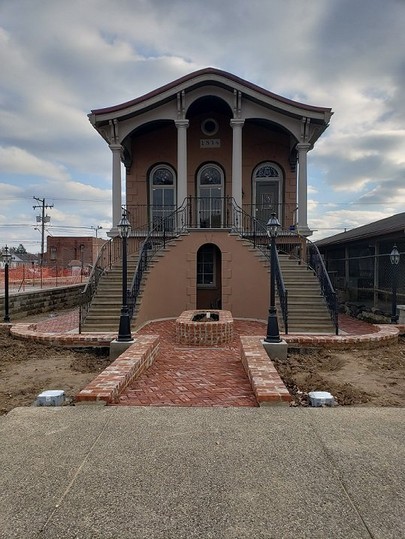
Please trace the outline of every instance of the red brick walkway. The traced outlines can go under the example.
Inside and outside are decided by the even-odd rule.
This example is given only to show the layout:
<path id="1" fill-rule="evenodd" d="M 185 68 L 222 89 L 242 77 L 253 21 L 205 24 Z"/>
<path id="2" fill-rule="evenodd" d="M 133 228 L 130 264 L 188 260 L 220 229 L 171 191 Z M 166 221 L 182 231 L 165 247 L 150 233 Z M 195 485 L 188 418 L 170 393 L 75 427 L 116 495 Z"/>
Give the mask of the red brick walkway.
<path id="1" fill-rule="evenodd" d="M 179 345 L 175 342 L 175 320 L 151 322 L 138 333 L 160 335 L 160 352 L 155 362 L 120 398 L 120 405 L 157 406 L 258 406 L 240 359 L 240 335 L 265 337 L 266 331 L 266 323 L 234 320 L 234 339 L 230 344 L 216 347 L 190 347 Z M 67 313 L 61 313 L 37 323 L 37 331 L 51 333 L 77 332 L 78 322 L 78 310 L 73 310 Z M 342 336 L 358 336 L 378 332 L 377 327 L 349 317 L 345 315 L 339 315 L 339 325 Z M 310 339 L 311 335 L 304 338 Z"/>
<path id="2" fill-rule="evenodd" d="M 240 346 L 239 335 L 262 335 L 265 325 L 258 322 L 234 322 L 234 338 L 231 344 L 215 348 L 201 347 L 188 347 L 177 345 L 175 341 L 175 321 L 151 322 L 139 332 L 146 334 L 159 334 L 161 338 L 159 354 L 154 364 L 137 380 L 126 391 L 120 398 L 121 405 L 186 406 L 258 406 L 240 359 Z"/>

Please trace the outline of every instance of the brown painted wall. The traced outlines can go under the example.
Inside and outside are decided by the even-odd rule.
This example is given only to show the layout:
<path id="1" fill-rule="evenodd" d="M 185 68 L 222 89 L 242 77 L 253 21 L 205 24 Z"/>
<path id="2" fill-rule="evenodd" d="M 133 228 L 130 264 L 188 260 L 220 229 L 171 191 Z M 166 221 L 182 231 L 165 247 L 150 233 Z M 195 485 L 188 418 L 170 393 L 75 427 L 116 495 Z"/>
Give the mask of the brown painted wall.
<path id="1" fill-rule="evenodd" d="M 127 205 L 148 204 L 148 173 L 153 166 L 160 163 L 164 163 L 169 165 L 177 172 L 177 130 L 173 122 L 169 124 L 166 123 L 157 129 L 133 137 L 132 143 L 133 163 L 130 172 L 126 175 Z"/>
<path id="2" fill-rule="evenodd" d="M 196 282 L 196 254 L 200 246 L 206 243 L 212 243 L 218 246 L 222 253 L 222 308 L 231 311 L 234 317 L 243 318 L 251 318 L 265 320 L 267 316 L 269 292 L 269 275 L 265 264 L 236 236 L 231 236 L 225 231 L 210 231 L 196 230 L 188 235 L 183 236 L 172 244 L 169 251 L 162 257 L 157 259 L 149 273 L 139 313 L 136 322 L 136 328 L 150 320 L 161 318 L 177 318 L 182 311 L 196 308 L 197 295 Z"/>

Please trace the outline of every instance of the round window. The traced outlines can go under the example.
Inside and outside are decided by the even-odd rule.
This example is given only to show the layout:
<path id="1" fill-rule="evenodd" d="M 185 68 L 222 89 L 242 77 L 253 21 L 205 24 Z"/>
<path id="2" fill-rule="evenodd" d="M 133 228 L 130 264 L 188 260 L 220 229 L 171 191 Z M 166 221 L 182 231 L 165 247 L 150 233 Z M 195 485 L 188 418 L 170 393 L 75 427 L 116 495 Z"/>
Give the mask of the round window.
<path id="1" fill-rule="evenodd" d="M 218 131 L 219 127 L 218 123 L 215 119 L 211 118 L 208 118 L 203 121 L 201 125 L 202 132 L 206 135 L 209 136 L 215 135 Z"/>

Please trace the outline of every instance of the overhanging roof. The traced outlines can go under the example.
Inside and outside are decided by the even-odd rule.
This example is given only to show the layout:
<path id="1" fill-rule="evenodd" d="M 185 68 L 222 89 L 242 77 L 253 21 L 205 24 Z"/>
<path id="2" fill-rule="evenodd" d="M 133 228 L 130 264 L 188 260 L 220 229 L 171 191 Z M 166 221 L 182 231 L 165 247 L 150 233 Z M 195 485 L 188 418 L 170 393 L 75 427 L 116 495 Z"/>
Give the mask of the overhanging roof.
<path id="1" fill-rule="evenodd" d="M 189 91 L 198 87 L 210 84 L 221 86 L 233 91 L 234 89 L 242 92 L 245 96 L 286 113 L 300 118 L 304 116 L 327 125 L 333 113 L 331 108 L 319 107 L 301 103 L 278 95 L 225 71 L 210 67 L 189 74 L 133 100 L 110 107 L 92 110 L 90 116 L 93 124 L 110 119 L 118 118 L 138 113 L 143 109 L 168 100 L 181 91 Z"/>
<path id="2" fill-rule="evenodd" d="M 373 237 L 386 235 L 397 232 L 403 232 L 405 235 L 405 212 L 373 222 L 327 238 L 322 239 L 316 242 L 317 247 L 323 247 L 343 244 Z"/>

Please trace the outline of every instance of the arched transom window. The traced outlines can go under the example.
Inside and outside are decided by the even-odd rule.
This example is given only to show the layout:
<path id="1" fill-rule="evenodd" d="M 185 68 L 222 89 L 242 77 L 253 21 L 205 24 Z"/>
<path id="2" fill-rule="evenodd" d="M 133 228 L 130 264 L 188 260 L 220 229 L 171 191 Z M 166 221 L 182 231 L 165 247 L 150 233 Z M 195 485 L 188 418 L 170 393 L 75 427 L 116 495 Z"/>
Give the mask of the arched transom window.
<path id="1" fill-rule="evenodd" d="M 150 199 L 150 216 L 152 227 L 159 223 L 176 209 L 176 178 L 174 170 L 169 165 L 156 165 L 151 171 L 149 177 Z"/>
<path id="2" fill-rule="evenodd" d="M 282 193 L 283 185 L 283 174 L 281 168 L 274 163 L 268 162 L 260 164 L 256 167 L 253 173 L 253 200 L 256 218 L 260 220 L 263 224 L 267 223 L 272 213 L 275 212 L 278 218 L 282 223 L 283 215 Z"/>
<path id="3" fill-rule="evenodd" d="M 222 169 L 216 165 L 211 163 L 205 165 L 198 171 L 197 180 L 198 203 L 199 225 L 202 228 L 220 228 L 223 220 L 224 194 L 224 177 Z"/>

